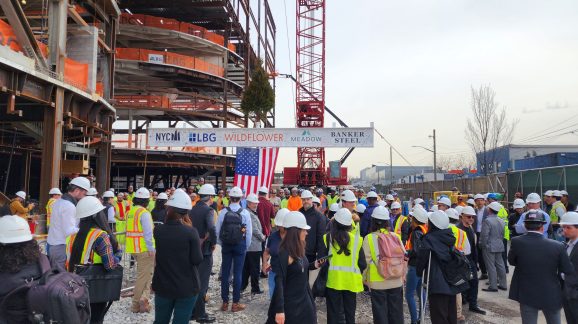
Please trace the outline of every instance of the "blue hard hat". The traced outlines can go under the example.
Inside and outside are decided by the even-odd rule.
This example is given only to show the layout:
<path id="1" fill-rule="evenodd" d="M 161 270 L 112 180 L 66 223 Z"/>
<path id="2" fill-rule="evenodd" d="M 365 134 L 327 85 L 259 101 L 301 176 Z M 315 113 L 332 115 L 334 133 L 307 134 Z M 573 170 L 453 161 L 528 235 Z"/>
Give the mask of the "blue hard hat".
<path id="1" fill-rule="evenodd" d="M 495 201 L 499 200 L 499 198 L 498 194 L 494 193 L 490 193 L 487 198 L 490 199 L 497 200 Z"/>

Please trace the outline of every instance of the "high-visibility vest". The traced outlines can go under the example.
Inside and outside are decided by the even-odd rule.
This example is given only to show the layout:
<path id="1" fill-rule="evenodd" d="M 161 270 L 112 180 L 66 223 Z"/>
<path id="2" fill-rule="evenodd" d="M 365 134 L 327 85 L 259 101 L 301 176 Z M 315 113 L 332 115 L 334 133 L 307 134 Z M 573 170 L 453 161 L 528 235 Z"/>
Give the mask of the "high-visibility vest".
<path id="1" fill-rule="evenodd" d="M 128 253 L 140 253 L 148 251 L 145 240 L 142 226 L 141 221 L 141 217 L 150 217 L 150 222 L 152 225 L 152 219 L 151 215 L 144 207 L 138 206 L 133 206 L 128 213 L 126 219 L 126 244 L 125 251 Z M 154 245 L 154 239 L 153 242 Z"/>
<path id="2" fill-rule="evenodd" d="M 550 211 L 550 216 L 549 214 L 552 223 L 558 223 L 559 221 L 559 217 L 556 212 L 556 209 L 560 207 L 566 210 L 565 206 L 564 205 L 561 201 L 556 201 L 552 206 L 551 210 Z"/>
<path id="3" fill-rule="evenodd" d="M 334 244 L 329 244 L 328 253 L 333 256 L 329 260 L 329 266 L 326 287 L 336 290 L 346 291 L 350 291 L 355 293 L 364 291 L 363 290 L 362 274 L 358 266 L 358 259 L 362 245 L 361 238 L 357 230 L 355 233 L 349 232 L 350 239 L 348 244 L 348 248 L 351 252 L 349 256 L 345 255 L 345 253 L 338 254 Z M 327 247 L 327 233 L 324 236 L 324 241 Z"/>
<path id="4" fill-rule="evenodd" d="M 401 240 L 402 236 L 401 234 L 403 223 L 407 221 L 407 216 L 405 216 L 401 215 L 397 218 L 396 223 L 394 226 L 394 232 Z"/>
<path id="5" fill-rule="evenodd" d="M 133 200 L 135 195 L 135 192 L 131 192 L 133 193 L 127 193 L 126 196 L 126 200 L 128 200 L 131 204 Z"/>
<path id="6" fill-rule="evenodd" d="M 51 197 L 47 203 L 46 208 L 47 215 L 46 222 L 47 227 L 48 226 L 50 226 L 50 223 L 52 211 L 52 207 L 54 203 L 55 203 L 57 199 L 52 198 Z"/>
<path id="7" fill-rule="evenodd" d="M 328 205 L 328 209 L 333 203 L 337 203 L 338 198 L 339 200 L 339 195 L 335 195 L 334 197 L 328 196 L 327 197 Z"/>
<path id="8" fill-rule="evenodd" d="M 377 233 L 370 233 L 363 239 L 368 241 L 371 257 L 371 261 L 368 265 L 368 267 L 365 272 L 367 276 L 367 280 L 371 282 L 381 282 L 385 280 L 380 274 L 377 267 L 378 261 L 378 252 L 376 249 L 378 246 L 378 237 Z M 379 232 L 386 234 L 391 233 L 386 229 L 380 229 Z"/>
<path id="9" fill-rule="evenodd" d="M 508 225 L 508 212 L 503 206 L 497 214 L 498 217 L 502 219 L 505 223 L 504 232 L 504 239 L 509 240 L 510 240 L 510 231 Z"/>
<path id="10" fill-rule="evenodd" d="M 413 233 L 413 231 L 411 231 L 405 246 L 406 251 L 408 251 L 412 249 L 413 247 L 411 241 L 413 240 L 411 240 Z M 425 235 L 428 231 L 428 229 L 427 225 L 423 224 L 425 225 L 418 225 L 418 229 L 419 227 L 421 229 L 423 234 Z"/>
<path id="11" fill-rule="evenodd" d="M 126 236 L 124 233 L 126 230 L 126 215 L 130 209 L 129 203 L 123 200 L 122 202 L 117 201 L 114 205 L 116 222 L 115 227 L 117 232 L 123 234 L 118 234 L 116 238 L 119 244 L 124 245 Z"/>
<path id="12" fill-rule="evenodd" d="M 288 200 L 289 199 L 285 198 L 281 200 L 280 207 L 283 208 L 287 208 L 288 206 Z"/>
<path id="13" fill-rule="evenodd" d="M 156 203 L 156 200 L 150 199 L 148 205 L 147 204 L 147 209 L 149 212 L 153 210 Z"/>
<path id="14" fill-rule="evenodd" d="M 93 246 L 97 238 L 107 233 L 101 229 L 91 228 L 87 234 L 84 244 L 83 250 L 80 259 L 79 264 L 102 264 L 102 258 L 94 251 Z M 66 238 L 66 269 L 68 269 L 70 259 L 74 242 L 78 234 L 74 234 Z"/>
<path id="15" fill-rule="evenodd" d="M 452 231 L 455 238 L 456 238 L 454 246 L 460 251 L 463 252 L 465 251 L 466 242 L 467 238 L 467 234 L 462 230 L 458 228 L 453 224 L 450 224 L 449 227 Z"/>

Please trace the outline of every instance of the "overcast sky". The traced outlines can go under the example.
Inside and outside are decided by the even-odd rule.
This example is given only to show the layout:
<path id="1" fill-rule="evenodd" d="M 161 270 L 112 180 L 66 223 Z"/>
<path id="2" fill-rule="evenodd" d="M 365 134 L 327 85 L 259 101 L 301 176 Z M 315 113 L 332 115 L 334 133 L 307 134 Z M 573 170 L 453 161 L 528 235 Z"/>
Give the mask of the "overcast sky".
<path id="1" fill-rule="evenodd" d="M 494 88 L 498 102 L 507 108 L 508 115 L 519 120 L 514 142 L 555 129 L 560 125 L 570 131 L 578 128 L 578 1 L 483 0 L 427 0 L 381 1 L 359 0 L 355 1 L 327 1 L 326 54 L 326 104 L 350 126 L 364 127 L 373 121 L 377 129 L 414 165 L 431 165 L 432 154 L 411 145 L 432 146 L 428 135 L 436 128 L 440 155 L 453 155 L 471 152 L 464 139 L 464 130 L 470 107 L 470 86 L 489 84 Z M 277 27 L 277 71 L 295 74 L 295 0 L 269 0 Z M 356 149 L 344 165 L 349 168 L 349 176 L 358 177 L 361 168 L 389 161 L 389 146 L 376 136 L 374 149 Z M 276 103 L 277 127 L 295 127 L 293 81 L 279 78 L 277 82 Z M 578 132 L 553 138 L 539 137 L 542 141 L 528 142 L 524 144 L 578 144 Z M 281 149 L 277 170 L 296 164 L 296 149 Z M 347 149 L 328 149 L 326 155 L 327 161 L 339 159 Z M 407 165 L 398 154 L 394 154 L 393 165 Z M 331 127 L 335 121 L 326 113 L 326 127 Z"/>

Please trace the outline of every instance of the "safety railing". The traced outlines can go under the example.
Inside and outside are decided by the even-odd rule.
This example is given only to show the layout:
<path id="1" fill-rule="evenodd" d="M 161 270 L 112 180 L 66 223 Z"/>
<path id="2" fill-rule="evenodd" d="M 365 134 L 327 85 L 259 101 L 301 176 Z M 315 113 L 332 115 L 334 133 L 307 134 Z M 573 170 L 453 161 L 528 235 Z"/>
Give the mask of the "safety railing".
<path id="1" fill-rule="evenodd" d="M 116 48 L 116 58 L 119 59 L 132 60 L 152 63 L 173 65 L 214 75 L 222 77 L 224 76 L 224 68 L 197 58 L 175 53 L 135 48 Z"/>
<path id="2" fill-rule="evenodd" d="M 205 39 L 221 46 L 224 46 L 224 37 L 218 34 L 209 31 L 205 28 L 189 23 L 181 22 L 177 20 L 140 14 L 133 14 L 123 13 L 121 16 L 121 24 L 141 25 L 142 26 L 152 27 L 170 30 L 181 32 Z M 229 43 L 226 47 L 232 52 L 236 52 L 236 45 Z"/>
<path id="3" fill-rule="evenodd" d="M 222 110 L 222 104 L 210 100 L 200 99 L 177 99 L 172 101 L 168 96 L 141 95 L 143 96 L 115 96 L 116 105 L 120 107 L 145 108 L 158 108 L 180 110 Z"/>

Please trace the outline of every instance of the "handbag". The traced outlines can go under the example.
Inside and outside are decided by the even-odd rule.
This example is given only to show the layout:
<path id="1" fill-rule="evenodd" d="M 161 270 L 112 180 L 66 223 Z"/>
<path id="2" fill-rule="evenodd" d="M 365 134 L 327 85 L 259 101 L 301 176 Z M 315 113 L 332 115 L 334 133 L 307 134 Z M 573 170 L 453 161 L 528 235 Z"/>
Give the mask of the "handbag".
<path id="1" fill-rule="evenodd" d="M 89 289 L 90 303 L 98 303 L 116 301 L 120 299 L 120 294 L 123 278 L 123 267 L 119 265 L 113 269 L 107 271 L 102 264 L 83 264 L 74 266 L 74 272 L 84 279 L 88 285 Z"/>
<path id="2" fill-rule="evenodd" d="M 326 289 L 328 274 L 329 260 L 322 265 L 316 278 L 311 289 L 312 289 L 312 293 L 314 297 L 326 297 Z M 328 234 L 329 241 L 328 254 L 331 252 L 331 236 L 332 235 Z"/>

